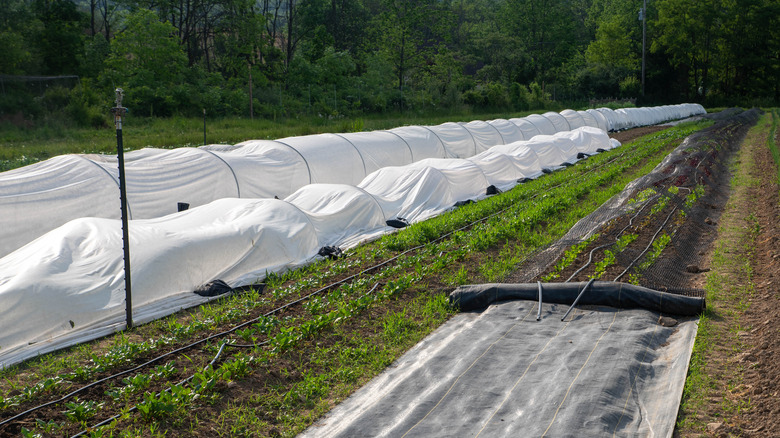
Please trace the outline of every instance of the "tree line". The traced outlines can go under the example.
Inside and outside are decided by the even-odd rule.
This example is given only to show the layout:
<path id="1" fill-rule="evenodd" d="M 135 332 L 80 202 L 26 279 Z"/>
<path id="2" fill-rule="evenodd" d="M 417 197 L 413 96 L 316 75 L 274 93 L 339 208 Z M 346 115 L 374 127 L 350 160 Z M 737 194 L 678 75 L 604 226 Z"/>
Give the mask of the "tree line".
<path id="1" fill-rule="evenodd" d="M 776 0 L 648 0 L 645 13 L 646 41 L 643 45 L 641 16 L 642 0 L 15 0 L 0 0 L 0 117 L 21 114 L 30 119 L 56 111 L 81 124 L 104 124 L 106 103 L 111 101 L 115 87 L 126 89 L 126 104 L 135 114 L 155 116 L 208 114 L 271 117 L 310 114 L 326 117 L 394 111 L 431 111 L 470 108 L 481 110 L 526 110 L 548 106 L 551 100 L 577 105 L 592 99 L 637 99 L 643 104 L 698 102 L 710 105 L 769 104 L 780 102 L 780 2 Z M 640 65 L 645 58 L 644 88 Z"/>

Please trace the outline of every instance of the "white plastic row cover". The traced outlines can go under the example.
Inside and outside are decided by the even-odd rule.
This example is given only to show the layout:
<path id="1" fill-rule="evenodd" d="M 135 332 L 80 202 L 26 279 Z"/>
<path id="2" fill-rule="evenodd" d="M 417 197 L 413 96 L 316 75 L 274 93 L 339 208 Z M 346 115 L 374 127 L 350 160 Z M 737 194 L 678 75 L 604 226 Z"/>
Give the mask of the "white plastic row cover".
<path id="1" fill-rule="evenodd" d="M 374 171 L 387 166 L 400 166 L 430 158 L 469 158 L 496 146 L 585 126 L 610 130 L 684 117 L 704 111 L 697 104 L 675 106 L 612 111 L 603 107 L 599 110 L 551 112 L 513 119 L 440 124 L 436 126 L 409 126 L 383 131 L 302 136 L 275 140 L 251 140 L 235 145 L 216 145 L 168 150 L 144 149 L 126 154 L 125 161 L 129 216 L 134 220 L 159 217 L 178 211 L 180 202 L 194 208 L 222 198 L 284 198 L 303 186 L 313 183 L 357 184 Z M 22 168 L 0 173 L 0 257 L 7 255 L 45 233 L 73 219 L 81 217 L 120 218 L 117 160 L 116 156 L 92 155 L 64 155 Z"/>
<path id="2" fill-rule="evenodd" d="M 577 154 L 593 154 L 620 145 L 599 129 L 586 127 L 577 130 L 510 143 L 488 150 L 468 159 L 428 158 L 415 163 L 378 169 L 355 186 L 343 184 L 307 184 L 283 200 L 226 198 L 161 218 L 132 220 L 129 227 L 134 316 L 137 323 L 149 321 L 206 300 L 191 292 L 201 285 L 220 278 L 233 286 L 252 284 L 272 272 L 280 272 L 311 262 L 321 247 L 329 245 L 348 247 L 391 231 L 385 220 L 400 217 L 414 223 L 451 209 L 457 201 L 484 198 L 489 184 L 506 189 L 518 184 L 518 179 L 535 178 L 548 169 L 577 161 Z M 0 308 L 4 309 L 0 324 L 0 368 L 32 356 L 97 337 L 122 328 L 125 302 L 121 226 L 117 219 L 83 218 L 70 221 L 0 260 Z"/>

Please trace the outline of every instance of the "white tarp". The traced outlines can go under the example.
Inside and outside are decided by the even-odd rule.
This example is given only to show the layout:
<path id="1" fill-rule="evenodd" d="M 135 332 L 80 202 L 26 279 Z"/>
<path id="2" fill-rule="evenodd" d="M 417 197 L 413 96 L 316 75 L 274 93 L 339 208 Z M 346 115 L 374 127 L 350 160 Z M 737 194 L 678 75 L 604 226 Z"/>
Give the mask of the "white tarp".
<path id="1" fill-rule="evenodd" d="M 542 167 L 536 153 L 524 141 L 498 146 L 468 159 L 482 169 L 488 183 L 504 191 L 514 187 L 520 180 L 536 178 L 542 174 Z"/>
<path id="2" fill-rule="evenodd" d="M 587 126 L 596 128 L 601 129 L 606 131 L 603 126 L 601 126 L 595 118 L 591 114 L 586 111 L 577 111 L 580 116 L 583 120 L 584 124 L 583 126 Z"/>
<path id="3" fill-rule="evenodd" d="M 532 114 L 523 118 L 528 121 L 534 125 L 538 130 L 540 134 L 547 135 L 552 135 L 560 129 L 554 125 L 550 119 L 542 115 L 536 114 Z"/>
<path id="4" fill-rule="evenodd" d="M 341 134 L 337 134 L 351 143 L 357 149 L 361 156 L 365 165 L 365 174 L 360 177 L 361 181 L 366 175 L 386 166 L 400 166 L 413 162 L 410 146 L 399 137 L 389 132 L 377 131 L 379 132 L 361 132 Z"/>
<path id="5" fill-rule="evenodd" d="M 323 245 L 348 247 L 390 230 L 384 220 L 401 217 L 414 223 L 451 209 L 456 202 L 484 198 L 489 184 L 511 189 L 522 178 L 538 177 L 543 166 L 558 168 L 565 160 L 574 161 L 578 151 L 591 151 L 611 142 L 605 132 L 587 126 L 575 132 L 544 136 L 491 149 L 471 160 L 432 158 L 406 165 L 382 168 L 367 176 L 357 187 L 340 184 L 313 184 L 305 186 L 283 200 L 226 198 L 159 218 L 129 221 L 134 321 L 144 323 L 207 300 L 191 292 L 199 286 L 219 278 L 234 287 L 255 283 L 271 272 L 280 272 L 310 262 Z M 4 311 L 0 324 L 0 368 L 35 355 L 94 338 L 122 328 L 124 312 L 123 254 L 119 219 L 79 218 L 51 231 L 0 260 L 0 308 Z"/>
<path id="6" fill-rule="evenodd" d="M 0 173 L 0 258 L 46 232 L 60 226 L 75 217 L 88 216 L 115 218 L 120 218 L 118 182 L 109 174 L 89 160 L 77 155 L 63 155 L 22 168 Z M 83 202 L 91 197 L 115 202 Z"/>
<path id="7" fill-rule="evenodd" d="M 355 185 L 366 176 L 367 167 L 359 151 L 349 142 L 344 138 L 335 134 L 318 134 L 307 136 L 293 137 L 277 140 L 297 150 L 305 159 L 309 167 L 312 183 L 341 183 Z"/>
<path id="8" fill-rule="evenodd" d="M 566 118 L 560 113 L 550 111 L 541 115 L 548 119 L 553 125 L 555 129 L 555 132 L 567 131 L 574 128 L 571 128 Z"/>
<path id="9" fill-rule="evenodd" d="M 216 199 L 240 196 L 238 183 L 232 170 L 225 162 L 213 153 L 199 148 L 180 148 L 169 150 L 146 148 L 128 153 L 125 159 L 125 169 L 127 193 L 127 201 L 130 208 L 130 219 L 145 219 L 157 217 L 177 212 L 179 201 L 195 206 L 204 205 Z M 93 156 L 93 161 L 118 178 L 117 158 L 113 156 Z"/>
<path id="10" fill-rule="evenodd" d="M 440 125 L 432 126 L 428 127 L 442 142 L 447 153 L 446 158 L 464 158 L 472 156 L 476 154 L 477 148 L 474 138 L 466 128 L 457 123 L 452 122 L 448 122 Z"/>
<path id="11" fill-rule="evenodd" d="M 178 211 L 180 202 L 192 208 L 226 197 L 256 198 L 273 197 L 283 198 L 309 183 L 357 184 L 375 170 L 388 166 L 398 166 L 430 158 L 469 158 L 496 145 L 530 139 L 539 134 L 551 135 L 567 129 L 570 123 L 561 114 L 549 112 L 544 115 L 533 114 L 526 117 L 486 122 L 446 123 L 435 126 L 408 126 L 385 131 L 291 137 L 277 140 L 251 140 L 235 145 L 217 145 L 169 150 L 147 149 L 129 152 L 125 155 L 128 195 L 128 210 L 132 220 L 159 217 Z M 0 258 L 47 232 L 75 218 L 84 217 L 118 218 L 119 212 L 117 157 L 104 155 L 69 155 L 0 174 Z M 684 104 L 653 109 L 637 108 L 615 111 L 604 108 L 592 112 L 604 116 L 603 124 L 614 130 L 659 122 L 668 117 L 684 117 L 705 112 L 699 104 Z M 565 114 L 577 115 L 590 127 L 586 112 L 566 110 Z"/>
<path id="12" fill-rule="evenodd" d="M 542 131 L 533 123 L 529 120 L 530 116 L 523 118 L 513 118 L 508 120 L 515 125 L 521 133 L 523 137 L 522 140 L 529 140 L 535 136 L 542 134 Z M 548 123 L 550 122 L 543 119 Z"/>
<path id="13" fill-rule="evenodd" d="M 239 184 L 241 196 L 248 198 L 284 198 L 302 186 L 312 183 L 308 166 L 302 155 L 290 147 L 280 142 L 264 140 L 252 140 L 234 146 L 210 145 L 202 148 L 215 152 L 233 169 Z"/>
<path id="14" fill-rule="evenodd" d="M 564 117 L 568 123 L 570 130 L 576 129 L 586 125 L 586 124 L 579 112 L 569 109 L 568 109 L 561 112 L 560 115 Z"/>
<path id="15" fill-rule="evenodd" d="M 406 126 L 392 129 L 387 131 L 397 136 L 410 146 L 412 157 L 412 161 L 418 161 L 427 158 L 446 158 L 446 151 L 442 142 L 431 130 L 421 126 Z"/>
<path id="16" fill-rule="evenodd" d="M 493 125 L 483 121 L 472 121 L 467 123 L 461 123 L 461 125 L 469 131 L 475 141 L 476 146 L 475 153 L 480 153 L 494 146 L 506 143 L 497 129 Z M 459 157 L 462 158 L 467 158 L 475 154 Z"/>
<path id="17" fill-rule="evenodd" d="M 483 171 L 471 161 L 460 159 L 427 159 L 407 166 L 384 168 L 367 177 L 358 187 L 370 194 L 377 200 L 386 218 L 402 218 L 412 222 L 421 221 L 451 208 L 456 202 L 484 196 L 489 185 Z"/>
<path id="18" fill-rule="evenodd" d="M 499 132 L 503 140 L 502 144 L 508 144 L 517 141 L 525 140 L 523 133 L 518 126 L 506 119 L 496 119 L 488 122 L 491 125 Z"/>
<path id="19" fill-rule="evenodd" d="M 585 111 L 595 119 L 597 123 L 597 127 L 605 131 L 610 131 L 608 119 L 600 112 L 594 109 L 589 109 Z"/>
<path id="20" fill-rule="evenodd" d="M 285 200 L 305 213 L 314 228 L 318 238 L 318 248 L 326 246 L 343 245 L 355 236 L 366 238 L 388 230 L 382 208 L 375 198 L 363 190 L 354 186 L 339 184 L 312 184 L 301 188 Z"/>

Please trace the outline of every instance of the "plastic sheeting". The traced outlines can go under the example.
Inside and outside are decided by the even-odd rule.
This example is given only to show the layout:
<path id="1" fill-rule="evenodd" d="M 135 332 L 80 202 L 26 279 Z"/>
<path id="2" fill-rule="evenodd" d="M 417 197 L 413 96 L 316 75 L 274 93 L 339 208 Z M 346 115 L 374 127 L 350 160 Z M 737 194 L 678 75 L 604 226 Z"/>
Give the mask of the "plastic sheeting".
<path id="1" fill-rule="evenodd" d="M 586 125 L 585 121 L 579 112 L 572 110 L 568 109 L 561 112 L 560 115 L 564 117 L 568 123 L 570 130 L 572 130 L 584 126 L 589 126 L 591 125 Z"/>
<path id="2" fill-rule="evenodd" d="M 567 131 L 575 128 L 571 128 L 566 117 L 556 112 L 550 111 L 541 115 L 546 118 L 547 118 L 554 127 L 556 132 Z"/>
<path id="3" fill-rule="evenodd" d="M 158 318 L 207 300 L 190 292 L 202 285 L 219 278 L 234 287 L 255 283 L 271 272 L 280 272 L 310 262 L 323 246 L 349 247 L 392 230 L 384 221 L 400 217 L 414 223 L 451 209 L 456 202 L 484 198 L 489 184 L 511 189 L 521 179 L 539 176 L 543 167 L 556 167 L 579 151 L 593 152 L 617 145 L 602 130 L 587 128 L 494 147 L 470 159 L 429 158 L 403 166 L 384 167 L 369 175 L 356 186 L 340 184 L 309 184 L 282 200 L 226 198 L 163 217 L 129 221 L 134 314 L 138 323 Z M 5 309 L 0 324 L 0 367 L 32 356 L 103 335 L 122 327 L 124 296 L 121 227 L 118 219 L 80 218 L 68 222 L 0 260 L 0 309 Z"/>
<path id="4" fill-rule="evenodd" d="M 492 305 L 482 312 L 462 313 L 451 319 L 319 421 L 301 434 L 300 438 L 369 436 L 374 437 L 523 437 L 527 436 L 580 437 L 610 436 L 621 437 L 672 437 L 697 326 L 695 317 L 679 317 L 673 326 L 660 324 L 658 313 L 643 309 L 626 309 L 598 306 L 574 309 L 565 322 L 561 320 L 570 306 L 543 301 L 540 321 L 535 320 L 539 309 L 535 298 L 530 301 L 506 301 Z"/>
<path id="5" fill-rule="evenodd" d="M 284 198 L 305 185 L 313 183 L 357 184 L 375 170 L 389 166 L 400 166 L 429 158 L 469 158 L 494 146 L 532 138 L 541 134 L 550 135 L 569 128 L 570 124 L 562 114 L 550 112 L 511 120 L 475 121 L 467 123 L 446 123 L 431 127 L 411 126 L 384 131 L 292 137 L 276 140 L 251 140 L 235 145 L 217 145 L 169 150 L 147 149 L 131 152 L 125 155 L 128 192 L 128 211 L 132 220 L 160 217 L 177 211 L 180 203 L 195 207 L 226 197 L 256 198 L 271 197 Z M 68 158 L 57 157 L 47 161 L 0 174 L 0 258 L 49 231 L 79 217 L 117 218 L 119 214 L 116 156 L 73 155 Z M 658 122 L 704 112 L 701 106 L 686 104 L 651 109 L 634 108 L 618 112 L 607 109 L 599 109 L 610 122 L 610 129 L 624 129 L 640 122 Z M 590 126 L 582 112 L 566 110 L 567 116 L 582 118 L 584 125 Z"/>
<path id="6" fill-rule="evenodd" d="M 499 132 L 503 140 L 503 145 L 517 141 L 525 140 L 526 138 L 520 128 L 509 120 L 501 119 L 498 119 L 487 122 Z M 529 139 L 534 135 L 532 135 L 527 138 Z"/>
<path id="7" fill-rule="evenodd" d="M 480 121 L 474 121 L 466 123 L 461 123 L 471 134 L 475 142 L 476 147 L 475 154 L 486 150 L 494 146 L 507 143 L 498 130 L 491 123 Z M 468 156 L 463 156 L 460 158 L 464 158 Z"/>

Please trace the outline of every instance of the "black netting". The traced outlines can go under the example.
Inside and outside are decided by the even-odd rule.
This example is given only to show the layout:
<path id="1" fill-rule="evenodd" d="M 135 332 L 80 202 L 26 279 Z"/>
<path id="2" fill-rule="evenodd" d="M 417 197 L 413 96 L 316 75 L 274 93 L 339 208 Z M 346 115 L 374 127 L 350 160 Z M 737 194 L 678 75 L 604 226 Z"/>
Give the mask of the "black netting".
<path id="1" fill-rule="evenodd" d="M 708 249 L 717 236 L 717 225 L 729 193 L 728 161 L 740 145 L 749 128 L 758 121 L 760 110 L 733 111 L 715 118 L 718 122 L 714 125 L 691 135 L 650 173 L 630 183 L 625 190 L 575 225 L 562 239 L 531 257 L 510 279 L 515 282 L 550 281 L 584 281 L 590 278 L 628 282 L 663 291 L 692 296 L 703 296 L 702 273 L 708 270 L 703 266 Z M 571 264 L 560 263 L 561 257 L 574 246 L 588 241 Z"/>

